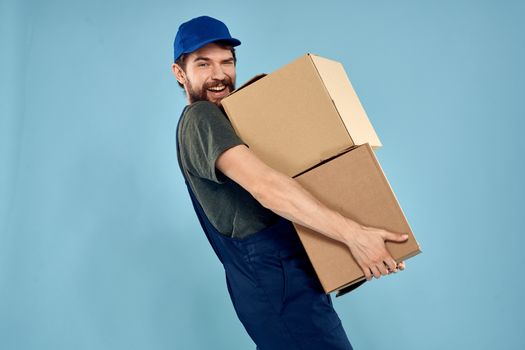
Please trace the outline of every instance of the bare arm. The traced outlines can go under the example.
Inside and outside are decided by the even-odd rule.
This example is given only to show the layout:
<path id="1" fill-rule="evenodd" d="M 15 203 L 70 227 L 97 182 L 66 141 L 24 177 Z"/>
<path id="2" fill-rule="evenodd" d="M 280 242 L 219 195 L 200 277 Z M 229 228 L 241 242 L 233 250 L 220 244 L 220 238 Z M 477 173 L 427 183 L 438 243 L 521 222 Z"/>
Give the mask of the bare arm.
<path id="1" fill-rule="evenodd" d="M 347 245 L 368 280 L 373 276 L 378 278 L 389 273 L 387 267 L 392 271 L 397 271 L 396 263 L 387 250 L 384 244 L 385 240 L 400 242 L 404 241 L 409 237 L 380 229 L 364 226 L 328 208 L 316 199 L 295 180 L 273 169 L 260 160 L 250 149 L 243 145 L 239 145 L 226 151 L 217 158 L 216 166 L 220 171 L 245 189 L 265 207 L 283 217 L 301 225 L 312 229 Z M 400 269 L 405 268 L 400 263 Z"/>

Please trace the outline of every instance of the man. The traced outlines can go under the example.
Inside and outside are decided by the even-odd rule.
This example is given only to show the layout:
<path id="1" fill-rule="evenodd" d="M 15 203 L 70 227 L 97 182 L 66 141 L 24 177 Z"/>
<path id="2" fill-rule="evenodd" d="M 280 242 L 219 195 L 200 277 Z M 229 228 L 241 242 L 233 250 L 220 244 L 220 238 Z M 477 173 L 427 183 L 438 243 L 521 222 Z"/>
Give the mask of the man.
<path id="1" fill-rule="evenodd" d="M 210 243 L 224 266 L 229 293 L 238 316 L 258 348 L 263 350 L 294 349 L 352 349 L 329 296 L 324 294 L 291 222 L 298 223 L 346 244 L 368 280 L 405 268 L 402 262 L 398 267 L 383 243 L 387 240 L 398 242 L 406 240 L 407 236 L 361 225 L 324 206 L 294 180 L 274 170 L 262 162 L 236 135 L 220 106 L 221 100 L 234 89 L 236 74 L 235 48 L 241 42 L 232 37 L 224 23 L 203 15 L 180 25 L 175 39 L 173 73 L 187 95 L 188 105 L 184 108 L 177 130 L 177 143 L 179 162 L 197 215 Z"/>

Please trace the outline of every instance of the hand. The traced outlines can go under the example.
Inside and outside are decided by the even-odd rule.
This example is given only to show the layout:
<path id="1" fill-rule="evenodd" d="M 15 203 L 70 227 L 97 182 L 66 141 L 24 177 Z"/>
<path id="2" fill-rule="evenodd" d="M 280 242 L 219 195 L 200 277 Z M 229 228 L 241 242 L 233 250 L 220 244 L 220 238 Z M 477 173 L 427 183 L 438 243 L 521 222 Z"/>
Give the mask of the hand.
<path id="1" fill-rule="evenodd" d="M 354 226 L 353 234 L 348 235 L 346 243 L 356 261 L 362 270 L 368 282 L 373 277 L 378 278 L 382 275 L 387 275 L 391 272 L 397 272 L 398 268 L 403 271 L 405 267 L 404 261 L 398 265 L 387 250 L 384 241 L 402 242 L 408 240 L 408 235 L 396 233 L 381 229 L 372 227 L 368 227 L 360 225 Z"/>

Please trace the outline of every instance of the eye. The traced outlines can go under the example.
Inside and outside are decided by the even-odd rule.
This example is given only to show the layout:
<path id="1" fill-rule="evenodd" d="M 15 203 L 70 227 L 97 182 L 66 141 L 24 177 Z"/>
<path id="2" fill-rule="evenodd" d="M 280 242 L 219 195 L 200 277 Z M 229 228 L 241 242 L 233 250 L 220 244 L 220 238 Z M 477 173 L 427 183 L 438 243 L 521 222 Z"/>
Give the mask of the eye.
<path id="1" fill-rule="evenodd" d="M 198 64 L 198 67 L 207 67 L 209 64 L 205 62 L 202 62 Z"/>

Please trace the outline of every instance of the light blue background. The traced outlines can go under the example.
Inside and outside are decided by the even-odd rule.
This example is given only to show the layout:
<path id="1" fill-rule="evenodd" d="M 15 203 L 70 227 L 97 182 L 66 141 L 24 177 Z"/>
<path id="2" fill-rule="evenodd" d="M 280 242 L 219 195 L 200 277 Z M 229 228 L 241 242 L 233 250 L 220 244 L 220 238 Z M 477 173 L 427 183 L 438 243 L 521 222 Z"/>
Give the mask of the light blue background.
<path id="1" fill-rule="evenodd" d="M 269 72 L 309 51 L 343 63 L 384 145 L 377 155 L 424 251 L 409 262 L 405 272 L 372 282 L 334 302 L 355 349 L 525 349 L 523 323 L 525 287 L 523 274 L 524 218 L 524 184 L 525 6 L 523 1 L 477 1 L 455 0 L 427 1 L 281 1 L 141 1 L 107 0 L 76 1 L 56 0 L 38 1 L 0 0 L 0 349 L 251 349 L 255 348 L 236 318 L 226 292 L 223 273 L 195 219 L 175 158 L 174 129 L 185 100 L 170 71 L 173 38 L 180 22 L 204 13 L 223 19 L 243 44 L 238 50 L 238 83 L 259 72 Z"/>

